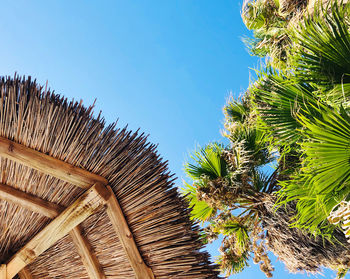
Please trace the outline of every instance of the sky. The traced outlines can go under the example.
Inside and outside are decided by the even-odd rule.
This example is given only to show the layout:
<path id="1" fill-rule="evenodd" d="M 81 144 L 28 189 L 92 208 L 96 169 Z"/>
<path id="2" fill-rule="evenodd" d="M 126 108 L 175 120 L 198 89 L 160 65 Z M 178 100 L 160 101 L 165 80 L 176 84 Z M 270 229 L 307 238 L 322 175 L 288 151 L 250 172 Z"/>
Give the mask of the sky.
<path id="1" fill-rule="evenodd" d="M 205 0 L 158 0 L 92 1 L 86 0 L 62 1 L 11 1 L 3 0 L 0 21 L 1 38 L 0 45 L 0 75 L 30 75 L 41 84 L 48 82 L 48 86 L 69 99 L 83 100 L 85 105 L 91 105 L 96 98 L 95 112 L 101 111 L 108 124 L 119 119 L 119 128 L 128 124 L 133 131 L 139 128 L 149 136 L 151 142 L 159 144 L 158 149 L 164 159 L 169 161 L 169 168 L 178 178 L 176 183 L 180 187 L 184 178 L 183 165 L 189 154 L 196 146 L 205 144 L 211 141 L 223 141 L 219 131 L 223 128 L 223 119 L 222 108 L 230 94 L 237 97 L 248 86 L 250 69 L 258 65 L 258 58 L 250 56 L 241 39 L 249 34 L 242 22 L 240 15 L 241 2 L 236 0 L 209 1 Z M 275 269 L 274 278 L 335 278 L 334 273 L 326 270 L 323 275 L 313 276 L 289 274 L 284 265 L 272 256 Z M 252 263 L 245 271 L 229 278 L 257 279 L 266 277 L 256 265 Z M 213 256 L 218 254 L 216 245 L 207 247 Z"/>

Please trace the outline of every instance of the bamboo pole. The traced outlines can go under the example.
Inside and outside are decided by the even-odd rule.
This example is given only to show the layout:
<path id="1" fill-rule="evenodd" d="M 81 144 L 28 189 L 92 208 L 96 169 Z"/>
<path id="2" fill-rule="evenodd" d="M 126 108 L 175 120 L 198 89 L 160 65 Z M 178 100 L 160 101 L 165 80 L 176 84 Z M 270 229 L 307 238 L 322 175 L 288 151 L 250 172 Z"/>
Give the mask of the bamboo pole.
<path id="1" fill-rule="evenodd" d="M 137 279 L 153 279 L 155 278 L 151 268 L 148 267 L 144 262 L 136 245 L 135 241 L 127 223 L 121 208 L 110 186 L 107 187 L 111 194 L 107 202 L 107 213 L 122 245 L 129 261 L 133 269 Z"/>
<path id="2" fill-rule="evenodd" d="M 11 279 L 21 270 L 36 259 L 41 254 L 53 245 L 57 241 L 66 235 L 71 230 L 82 222 L 106 203 L 110 195 L 110 194 L 102 184 L 97 183 L 84 193 L 70 206 L 66 209 L 48 225 L 33 238 L 20 250 L 11 258 L 6 267 L 7 279 Z"/>
<path id="3" fill-rule="evenodd" d="M 0 136 L 0 156 L 14 161 L 39 171 L 73 184 L 82 188 L 88 188 L 95 183 L 99 182 L 105 185 L 109 182 L 106 179 L 98 175 L 67 163 L 35 150 L 14 142 Z"/>

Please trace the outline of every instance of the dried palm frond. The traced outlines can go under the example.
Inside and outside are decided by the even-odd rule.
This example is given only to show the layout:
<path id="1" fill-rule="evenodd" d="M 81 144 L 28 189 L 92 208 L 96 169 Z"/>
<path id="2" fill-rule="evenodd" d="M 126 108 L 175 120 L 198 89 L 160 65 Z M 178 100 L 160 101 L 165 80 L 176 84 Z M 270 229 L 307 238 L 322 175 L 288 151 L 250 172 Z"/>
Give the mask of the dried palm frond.
<path id="1" fill-rule="evenodd" d="M 289 271 L 294 273 L 299 272 L 316 273 L 320 272 L 322 267 L 334 269 L 350 269 L 350 247 L 343 233 L 334 229 L 332 242 L 319 236 L 314 236 L 294 227 L 290 226 L 296 211 L 294 203 L 288 203 L 284 206 L 280 207 L 276 210 L 274 205 L 277 197 L 271 196 L 265 196 L 264 205 L 261 216 L 263 228 L 267 231 L 266 236 L 266 244 L 268 249 L 278 256 L 280 260 L 284 262 Z"/>
<path id="2" fill-rule="evenodd" d="M 343 201 L 338 204 L 335 207 L 331 212 L 328 218 L 328 221 L 332 224 L 336 225 L 341 224 L 341 228 L 342 228 L 345 235 L 348 239 L 348 242 L 350 242 L 349 237 L 350 239 L 350 202 L 344 201 Z"/>

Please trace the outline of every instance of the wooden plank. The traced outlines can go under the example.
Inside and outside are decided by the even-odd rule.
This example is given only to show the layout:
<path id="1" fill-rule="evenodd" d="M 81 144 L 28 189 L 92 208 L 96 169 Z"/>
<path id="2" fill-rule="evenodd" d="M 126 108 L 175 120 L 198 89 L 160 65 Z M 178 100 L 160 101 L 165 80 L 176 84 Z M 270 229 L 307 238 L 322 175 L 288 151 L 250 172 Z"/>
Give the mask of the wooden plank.
<path id="1" fill-rule="evenodd" d="M 74 228 L 69 233 L 72 238 L 73 241 L 78 250 L 78 252 L 86 269 L 88 274 L 91 279 L 105 279 L 106 277 L 100 264 L 97 258 L 96 257 L 95 253 L 93 253 L 92 249 L 89 243 L 86 238 L 82 235 L 80 226 L 78 226 Z"/>
<path id="2" fill-rule="evenodd" d="M 35 236 L 21 249 L 11 258 L 7 265 L 7 279 L 11 279 L 21 270 L 36 259 L 41 254 L 49 248 L 60 239 L 65 236 L 68 232 L 78 225 L 104 205 L 109 198 L 110 192 L 106 190 L 105 186 L 99 183 L 97 183 L 80 196 L 72 205 L 67 208 L 57 217 L 41 231 Z"/>
<path id="3" fill-rule="evenodd" d="M 7 268 L 5 264 L 1 264 L 0 267 L 0 279 L 7 279 L 7 271 L 6 273 Z"/>
<path id="4" fill-rule="evenodd" d="M 0 199 L 7 201 L 7 202 L 15 204 L 20 206 L 31 211 L 41 214 L 50 218 L 54 218 L 62 212 L 63 208 L 58 205 L 54 204 L 24 192 L 16 189 L 10 186 L 4 184 L 0 184 Z"/>
<path id="5" fill-rule="evenodd" d="M 148 267 L 144 262 L 136 245 L 135 241 L 127 223 L 121 208 L 110 186 L 107 187 L 111 194 L 107 202 L 107 213 L 122 245 L 124 250 L 131 265 L 133 269 L 137 279 L 153 279 L 155 278 L 151 268 Z"/>
<path id="6" fill-rule="evenodd" d="M 29 267 L 24 267 L 18 274 L 20 279 L 33 279 L 33 277 L 29 269 L 27 268 Z"/>
<path id="7" fill-rule="evenodd" d="M 109 182 L 106 179 L 96 174 L 94 174 L 85 170 L 67 163 L 35 150 L 9 140 L 6 138 L 0 137 L 0 156 L 4 157 L 29 167 L 62 180 L 73 184 L 82 188 L 88 188 L 95 183 L 99 182 L 105 185 Z"/>

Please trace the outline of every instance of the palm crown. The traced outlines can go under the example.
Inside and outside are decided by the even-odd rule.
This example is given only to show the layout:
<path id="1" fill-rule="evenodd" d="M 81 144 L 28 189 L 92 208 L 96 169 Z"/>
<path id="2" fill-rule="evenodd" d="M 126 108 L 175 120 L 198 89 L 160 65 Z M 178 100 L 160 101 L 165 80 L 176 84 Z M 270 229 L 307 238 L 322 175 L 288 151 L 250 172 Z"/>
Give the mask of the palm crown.
<path id="1" fill-rule="evenodd" d="M 350 153 L 349 149 L 350 135 L 349 95 L 350 85 L 350 60 L 349 5 L 335 2 L 325 6 L 317 5 L 312 14 L 301 17 L 299 11 L 306 7 L 305 1 L 290 1 L 257 0 L 246 2 L 241 16 L 248 27 L 254 30 L 253 53 L 272 56 L 266 69 L 258 73 L 258 78 L 239 101 L 231 99 L 224 109 L 226 136 L 230 142 L 229 147 L 214 143 L 198 149 L 184 168 L 194 183 L 185 185 L 185 191 L 193 209 L 193 218 L 206 223 L 203 241 L 210 241 L 220 234 L 224 235 L 219 262 L 227 273 L 239 272 L 244 268 L 253 251 L 255 260 L 268 277 L 272 276 L 273 267 L 267 256 L 267 250 L 271 250 L 279 256 L 291 271 L 317 272 L 321 265 L 339 270 L 339 276 L 343 276 L 349 267 L 350 257 L 350 247 L 339 225 L 340 218 L 327 218 L 339 205 L 350 199 Z M 276 167 L 272 170 L 266 167 L 272 161 Z M 276 42 L 288 33 L 283 39 L 284 47 Z M 297 17 L 302 20 L 298 24 L 293 20 Z M 277 50 L 280 54 L 274 57 Z"/>

